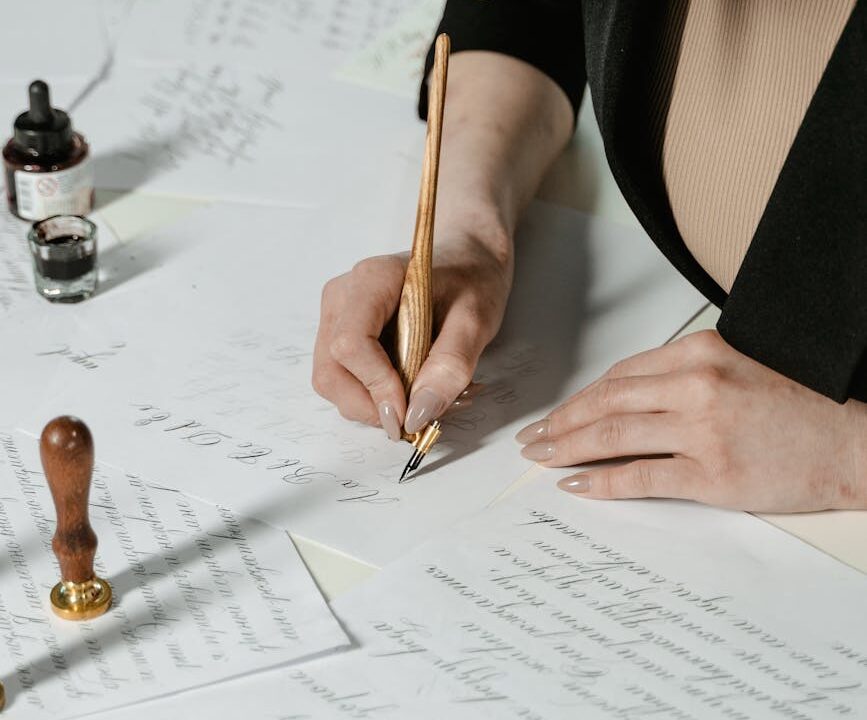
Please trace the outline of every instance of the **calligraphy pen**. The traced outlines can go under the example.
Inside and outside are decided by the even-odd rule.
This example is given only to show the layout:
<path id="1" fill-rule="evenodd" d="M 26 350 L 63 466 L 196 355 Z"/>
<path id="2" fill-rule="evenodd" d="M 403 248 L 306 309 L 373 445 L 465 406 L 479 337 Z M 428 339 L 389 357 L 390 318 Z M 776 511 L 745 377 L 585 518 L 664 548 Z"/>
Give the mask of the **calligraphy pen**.
<path id="1" fill-rule="evenodd" d="M 425 151 L 422 168 L 422 176 L 412 248 L 403 286 L 396 320 L 394 356 L 395 365 L 408 397 L 411 387 L 430 350 L 433 330 L 432 253 L 436 198 L 450 43 L 449 35 L 441 34 L 436 38 L 431 86 L 429 97 Z M 415 471 L 442 433 L 442 426 L 438 420 L 434 420 L 418 432 L 411 435 L 404 433 L 404 438 L 413 444 L 414 451 L 399 480 L 403 482 L 409 474 Z"/>

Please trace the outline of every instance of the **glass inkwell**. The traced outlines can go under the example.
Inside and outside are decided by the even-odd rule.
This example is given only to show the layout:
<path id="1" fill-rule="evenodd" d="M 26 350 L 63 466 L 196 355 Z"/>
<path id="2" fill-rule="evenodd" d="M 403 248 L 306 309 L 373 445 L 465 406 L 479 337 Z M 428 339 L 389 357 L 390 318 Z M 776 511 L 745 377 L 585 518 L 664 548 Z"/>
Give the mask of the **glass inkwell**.
<path id="1" fill-rule="evenodd" d="M 58 215 L 34 223 L 27 236 L 33 260 L 34 274 L 37 292 L 50 301 L 55 302 L 73 303 L 89 298 L 97 287 L 97 228 L 92 222 L 80 216 L 72 215 Z"/>

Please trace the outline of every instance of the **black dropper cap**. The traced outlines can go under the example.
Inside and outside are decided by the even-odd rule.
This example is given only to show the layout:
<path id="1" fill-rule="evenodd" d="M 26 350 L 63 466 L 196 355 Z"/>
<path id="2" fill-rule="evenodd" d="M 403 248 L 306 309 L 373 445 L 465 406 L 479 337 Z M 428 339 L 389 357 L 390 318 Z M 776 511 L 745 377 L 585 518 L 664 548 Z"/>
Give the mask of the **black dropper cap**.
<path id="1" fill-rule="evenodd" d="M 71 151 L 74 141 L 73 129 L 69 116 L 63 111 L 51 107 L 49 89 L 45 81 L 37 80 L 29 85 L 29 110 L 19 115 L 15 120 L 13 141 L 17 149 L 31 154 L 55 156 L 67 154 Z"/>

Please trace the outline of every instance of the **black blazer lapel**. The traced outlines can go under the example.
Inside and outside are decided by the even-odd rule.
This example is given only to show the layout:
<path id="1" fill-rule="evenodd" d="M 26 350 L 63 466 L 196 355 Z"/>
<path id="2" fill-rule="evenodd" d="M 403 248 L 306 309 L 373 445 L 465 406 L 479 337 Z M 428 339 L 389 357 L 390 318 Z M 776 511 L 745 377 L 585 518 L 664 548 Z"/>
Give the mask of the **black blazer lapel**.
<path id="1" fill-rule="evenodd" d="M 685 245 L 674 220 L 663 181 L 658 139 L 655 135 L 650 93 L 658 51 L 657 45 L 663 34 L 663 23 L 673 21 L 667 14 L 674 11 L 671 4 L 636 0 L 588 0 L 584 5 L 586 67 L 593 104 L 611 170 L 625 198 L 649 236 L 670 261 L 696 288 L 717 305 L 722 305 L 727 295 L 698 263 Z"/>
<path id="2" fill-rule="evenodd" d="M 867 400 L 867 372 L 865 352 L 867 345 L 867 3 L 861 0 L 852 11 L 793 143 L 724 308 L 718 329 L 729 343 L 764 364 L 801 383 L 841 402 L 850 396 Z"/>

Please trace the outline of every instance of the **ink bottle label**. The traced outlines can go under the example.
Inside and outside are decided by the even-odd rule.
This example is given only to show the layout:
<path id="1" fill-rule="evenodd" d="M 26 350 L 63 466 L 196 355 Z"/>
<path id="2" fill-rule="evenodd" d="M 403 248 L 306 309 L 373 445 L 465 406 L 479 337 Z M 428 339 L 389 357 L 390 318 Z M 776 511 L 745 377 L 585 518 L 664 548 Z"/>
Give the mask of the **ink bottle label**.
<path id="1" fill-rule="evenodd" d="M 19 217 L 26 220 L 37 220 L 56 215 L 85 215 L 90 211 L 94 180 L 93 167 L 88 157 L 75 166 L 64 170 L 52 172 L 31 172 L 19 170 L 14 171 L 15 192 Z"/>
<path id="2" fill-rule="evenodd" d="M 45 81 L 37 80 L 29 85 L 29 109 L 16 117 L 13 127 L 13 135 L 2 149 L 7 201 L 10 211 L 22 219 L 38 221 L 54 215 L 84 215 L 90 212 L 93 200 L 94 168 L 89 162 L 89 146 L 83 135 L 74 130 L 68 114 L 51 106 L 49 89 Z"/>

